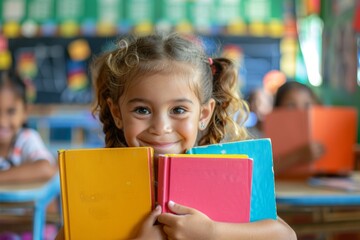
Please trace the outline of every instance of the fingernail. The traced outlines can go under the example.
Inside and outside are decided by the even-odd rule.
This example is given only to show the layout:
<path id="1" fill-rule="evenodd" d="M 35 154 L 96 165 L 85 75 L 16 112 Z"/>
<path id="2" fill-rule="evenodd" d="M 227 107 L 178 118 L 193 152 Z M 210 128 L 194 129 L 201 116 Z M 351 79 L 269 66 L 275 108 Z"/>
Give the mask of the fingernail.
<path id="1" fill-rule="evenodd" d="M 155 209 L 156 211 L 161 210 L 161 206 L 159 205 L 157 205 Z"/>
<path id="2" fill-rule="evenodd" d="M 176 203 L 170 200 L 168 203 L 169 208 L 170 207 L 173 207 L 175 204 Z"/>

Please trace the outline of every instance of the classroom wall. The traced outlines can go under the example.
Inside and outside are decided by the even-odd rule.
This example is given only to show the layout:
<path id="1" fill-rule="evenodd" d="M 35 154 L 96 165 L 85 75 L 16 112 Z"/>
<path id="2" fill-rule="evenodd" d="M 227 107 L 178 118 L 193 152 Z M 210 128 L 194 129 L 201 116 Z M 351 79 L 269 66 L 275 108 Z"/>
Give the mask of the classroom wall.
<path id="1" fill-rule="evenodd" d="M 356 9 L 360 7 L 359 2 L 355 0 L 345 1 L 332 0 L 330 1 L 322 1 L 322 9 L 321 16 L 324 22 L 324 28 L 322 41 L 323 45 L 323 73 L 324 83 L 318 91 L 325 104 L 352 106 L 358 109 L 359 122 L 358 126 L 360 126 L 360 44 L 360 35 L 355 26 L 360 19 L 356 17 Z M 358 127 L 358 141 L 360 144 L 360 127 Z M 359 9 L 357 14 L 360 14 Z"/>
<path id="2" fill-rule="evenodd" d="M 299 44 L 299 20 L 312 15 L 320 16 L 324 24 L 322 43 L 322 63 L 323 85 L 312 87 L 327 105 L 350 105 L 360 109 L 360 92 L 356 77 L 357 48 L 351 27 L 356 0 L 308 0 L 304 1 L 290 0 L 236 0 L 232 1 L 210 0 L 205 1 L 139 0 L 124 1 L 120 0 L 107 1 L 87 0 L 54 0 L 50 1 L 38 0 L 2 0 L 0 4 L 0 68 L 14 66 L 22 71 L 28 78 L 30 100 L 36 104 L 79 104 L 87 108 L 93 96 L 88 65 L 94 55 L 112 47 L 117 36 L 125 33 L 146 34 L 158 29 L 165 31 L 173 30 L 185 33 L 194 33 L 200 36 L 209 49 L 209 54 L 228 54 L 235 57 L 240 63 L 239 69 L 241 90 L 244 96 L 253 89 L 262 86 L 264 75 L 271 70 L 279 70 L 285 73 L 287 78 L 302 81 L 308 84 L 305 71 L 305 79 L 298 76 L 299 71 L 298 56 L 301 51 Z M 74 51 L 75 46 L 83 51 Z M 238 50 L 234 52 L 232 46 L 236 46 Z M 360 143 L 360 126 L 358 139 Z"/>

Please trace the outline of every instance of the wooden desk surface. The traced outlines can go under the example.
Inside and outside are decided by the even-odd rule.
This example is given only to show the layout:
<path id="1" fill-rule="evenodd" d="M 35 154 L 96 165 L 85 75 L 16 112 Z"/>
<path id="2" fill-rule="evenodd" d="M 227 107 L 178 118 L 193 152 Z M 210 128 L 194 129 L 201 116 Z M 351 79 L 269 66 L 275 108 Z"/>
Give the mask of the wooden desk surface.
<path id="1" fill-rule="evenodd" d="M 277 204 L 283 204 L 305 206 L 317 205 L 320 206 L 346 206 L 350 205 L 355 206 L 360 206 L 360 191 L 349 191 L 332 188 L 321 186 L 310 186 L 307 181 L 286 181 L 282 180 L 280 181 L 276 181 L 275 185 L 276 195 Z M 354 177 L 358 178 L 360 175 L 359 173 L 354 173 Z"/>
<path id="2" fill-rule="evenodd" d="M 47 184 L 46 180 L 45 182 L 38 182 L 22 183 L 4 184 L 0 184 L 0 194 L 6 192 L 14 192 L 24 190 L 34 190 L 42 187 Z"/>
<path id="3" fill-rule="evenodd" d="M 45 182 L 34 182 L 18 184 L 4 184 L 0 185 L 0 202 L 17 202 L 36 201 L 40 199 L 48 199 L 53 198 L 60 193 L 60 179 L 58 174 L 51 179 Z"/>
<path id="4" fill-rule="evenodd" d="M 299 236 L 309 234 L 319 234 L 323 237 L 326 236 L 328 240 L 333 234 L 337 234 L 343 232 L 359 232 L 360 220 L 360 191 L 350 191 L 342 190 L 321 186 L 310 186 L 307 181 L 281 181 L 276 181 L 276 198 L 278 215 L 286 221 L 296 232 Z M 359 173 L 355 173 L 355 177 L 360 176 Z"/>

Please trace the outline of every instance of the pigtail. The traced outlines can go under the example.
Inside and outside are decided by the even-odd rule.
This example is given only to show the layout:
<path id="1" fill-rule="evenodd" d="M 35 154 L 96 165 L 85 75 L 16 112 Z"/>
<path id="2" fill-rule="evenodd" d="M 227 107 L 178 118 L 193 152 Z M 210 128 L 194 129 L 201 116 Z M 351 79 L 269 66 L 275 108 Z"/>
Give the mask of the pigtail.
<path id="1" fill-rule="evenodd" d="M 202 145 L 218 143 L 224 141 L 234 141 L 246 139 L 248 136 L 246 129 L 243 125 L 247 118 L 249 110 L 246 102 L 241 99 L 239 95 L 238 81 L 237 72 L 233 63 L 233 62 L 225 58 L 218 58 L 213 60 L 210 67 L 213 77 L 213 97 L 216 102 L 214 112 L 208 127 L 208 132 L 202 136 L 202 137 L 199 141 L 199 145 Z M 239 111 L 239 124 L 234 121 L 234 114 Z"/>
<path id="2" fill-rule="evenodd" d="M 110 83 L 109 79 L 112 75 L 110 70 L 107 64 L 106 64 L 108 59 L 111 54 L 105 54 L 93 62 L 92 69 L 92 73 L 94 88 L 96 94 L 95 99 L 92 110 L 92 114 L 95 116 L 97 114 L 101 123 L 103 124 L 103 131 L 105 135 L 105 141 L 106 147 L 126 147 L 126 142 L 124 136 L 123 131 L 117 128 L 114 121 L 109 107 L 107 103 L 107 99 L 110 98 L 110 89 L 109 87 Z"/>

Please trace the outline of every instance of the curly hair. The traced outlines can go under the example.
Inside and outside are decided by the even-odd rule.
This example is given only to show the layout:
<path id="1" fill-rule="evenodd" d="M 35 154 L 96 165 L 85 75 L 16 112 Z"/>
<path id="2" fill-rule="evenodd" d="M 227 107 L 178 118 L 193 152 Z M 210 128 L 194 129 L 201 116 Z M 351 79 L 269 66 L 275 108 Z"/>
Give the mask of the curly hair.
<path id="1" fill-rule="evenodd" d="M 140 37 L 129 36 L 119 40 L 116 49 L 102 54 L 94 60 L 91 68 L 96 96 L 93 108 L 93 114 L 98 114 L 103 125 L 106 147 L 123 147 L 127 146 L 123 131 L 116 126 L 107 103 L 108 98 L 117 103 L 120 97 L 133 83 L 142 77 L 164 72 L 172 74 L 174 70 L 174 62 L 184 63 L 188 67 L 184 69 L 197 76 L 189 83 L 201 104 L 205 104 L 212 98 L 216 101 L 215 109 L 207 130 L 198 140 L 198 145 L 218 143 L 224 140 L 229 141 L 241 140 L 247 137 L 246 129 L 235 122 L 233 116 L 235 112 L 240 111 L 245 122 L 248 112 L 248 107 L 239 95 L 237 72 L 233 63 L 225 58 L 215 58 L 211 63 L 200 43 L 189 38 L 174 34 L 165 35 L 154 34 Z"/>

